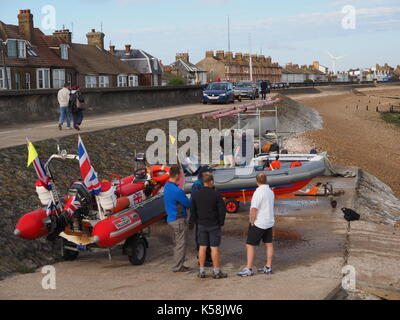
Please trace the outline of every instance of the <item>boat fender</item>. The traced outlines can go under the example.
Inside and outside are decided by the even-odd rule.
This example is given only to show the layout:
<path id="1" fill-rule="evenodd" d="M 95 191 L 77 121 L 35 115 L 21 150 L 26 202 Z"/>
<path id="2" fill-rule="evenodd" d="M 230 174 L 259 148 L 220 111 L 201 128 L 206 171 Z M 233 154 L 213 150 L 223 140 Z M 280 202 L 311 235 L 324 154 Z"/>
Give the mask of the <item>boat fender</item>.
<path id="1" fill-rule="evenodd" d="M 37 180 L 35 185 L 36 187 L 36 191 L 40 200 L 42 205 L 46 205 L 47 206 L 52 199 L 51 194 L 51 192 L 47 189 L 45 185 L 41 180 Z"/>
<path id="2" fill-rule="evenodd" d="M 115 188 L 110 182 L 106 181 L 102 182 L 101 183 L 101 191 L 99 195 L 100 204 L 104 210 L 111 210 L 116 207 L 117 203 L 117 197 L 115 193 Z"/>
<path id="3" fill-rule="evenodd" d="M 129 197 L 121 197 L 116 200 L 116 204 L 114 208 L 112 209 L 112 213 L 117 213 L 129 207 L 130 206 L 130 202 L 128 198 Z"/>

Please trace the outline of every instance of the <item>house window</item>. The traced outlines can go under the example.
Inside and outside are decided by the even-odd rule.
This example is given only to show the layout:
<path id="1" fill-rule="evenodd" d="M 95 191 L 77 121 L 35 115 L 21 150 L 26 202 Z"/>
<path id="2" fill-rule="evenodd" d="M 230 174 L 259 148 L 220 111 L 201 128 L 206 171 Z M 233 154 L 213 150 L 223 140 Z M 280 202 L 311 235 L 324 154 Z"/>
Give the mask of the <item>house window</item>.
<path id="1" fill-rule="evenodd" d="M 26 73 L 25 76 L 25 88 L 27 89 L 31 89 L 31 75 L 30 73 Z"/>
<path id="2" fill-rule="evenodd" d="M 62 44 L 60 45 L 61 59 L 66 60 L 68 60 L 68 45 L 64 44 Z"/>
<path id="3" fill-rule="evenodd" d="M 15 75 L 15 88 L 17 89 L 21 89 L 20 77 L 20 73 L 18 72 L 16 72 Z"/>
<path id="4" fill-rule="evenodd" d="M 93 88 L 97 87 L 97 80 L 96 75 L 86 75 L 85 78 L 86 88 Z"/>
<path id="5" fill-rule="evenodd" d="M 132 87 L 138 86 L 138 76 L 136 75 L 129 75 L 129 86 Z"/>
<path id="6" fill-rule="evenodd" d="M 63 69 L 54 69 L 53 72 L 53 88 L 61 88 L 64 86 L 65 80 L 65 70 Z"/>
<path id="7" fill-rule="evenodd" d="M 109 76 L 107 76 L 101 75 L 103 76 L 99 76 L 99 87 L 106 88 L 104 87 L 109 87 Z"/>
<path id="8" fill-rule="evenodd" d="M 7 40 L 7 53 L 8 57 L 17 57 L 17 44 L 16 40 Z"/>
<path id="9" fill-rule="evenodd" d="M 0 89 L 7 89 L 7 85 L 5 79 L 6 79 L 5 75 L 5 71 L 4 68 L 0 68 Z M 11 83 L 11 72 L 10 68 L 5 69 L 7 70 L 8 85 L 8 89 L 10 89 L 12 88 Z"/>
<path id="10" fill-rule="evenodd" d="M 25 41 L 22 40 L 18 40 L 18 57 L 21 58 L 26 58 L 26 45 Z"/>
<path id="11" fill-rule="evenodd" d="M 37 88 L 40 89 L 45 89 L 50 88 L 50 69 L 46 69 L 42 68 L 44 69 L 37 69 Z"/>
<path id="12" fill-rule="evenodd" d="M 126 87 L 127 85 L 127 75 L 118 75 L 118 79 L 117 83 L 118 87 Z"/>

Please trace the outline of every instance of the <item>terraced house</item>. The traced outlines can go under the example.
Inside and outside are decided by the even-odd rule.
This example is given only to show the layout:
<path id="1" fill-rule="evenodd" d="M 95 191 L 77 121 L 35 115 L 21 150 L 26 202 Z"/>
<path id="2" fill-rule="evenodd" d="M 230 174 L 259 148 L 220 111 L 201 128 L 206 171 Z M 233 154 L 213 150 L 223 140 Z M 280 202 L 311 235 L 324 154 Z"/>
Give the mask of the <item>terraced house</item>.
<path id="1" fill-rule="evenodd" d="M 139 72 L 139 76 L 137 81 L 138 85 L 143 86 L 157 86 L 161 85 L 161 81 L 163 69 L 160 61 L 156 58 L 143 50 L 139 49 L 133 49 L 130 44 L 125 45 L 125 50 L 116 50 L 114 45 L 110 46 L 109 52 L 116 57 L 133 68 Z"/>
<path id="2" fill-rule="evenodd" d="M 214 81 L 218 78 L 224 81 L 238 82 L 239 81 L 249 80 L 252 78 L 253 81 L 262 80 L 268 80 L 273 83 L 281 81 L 281 68 L 278 63 L 273 63 L 271 57 L 266 57 L 262 55 L 236 53 L 234 56 L 232 52 L 225 52 L 222 50 L 218 50 L 214 55 L 214 51 L 207 51 L 204 59 L 196 64 L 198 67 L 208 72 L 208 81 Z"/>
<path id="3" fill-rule="evenodd" d="M 121 61 L 104 49 L 104 34 L 93 29 L 87 34 L 87 44 L 72 43 L 72 34 L 68 29 L 55 31 L 52 35 L 46 35 L 39 29 L 34 27 L 33 16 L 29 10 L 20 10 L 18 17 L 18 26 L 4 23 L 0 21 L 0 37 L 4 44 L 6 70 L 3 65 L 0 69 L 0 89 L 7 89 L 6 73 L 8 80 L 8 89 L 40 89 L 61 88 L 65 82 L 85 88 L 96 88 L 137 86 L 139 73 L 136 69 Z"/>
<path id="4" fill-rule="evenodd" d="M 0 89 L 7 89 L 7 81 L 4 80 L 7 73 L 8 83 L 8 89 L 38 89 L 59 88 L 63 86 L 66 79 L 72 81 L 76 76 L 76 72 L 72 64 L 68 58 L 68 47 L 64 46 L 55 50 L 49 47 L 46 41 L 46 35 L 40 30 L 33 25 L 33 16 L 29 10 L 20 10 L 18 17 L 18 25 L 10 25 L 0 21 L 0 37 L 3 41 L 3 47 L 5 59 L 6 71 L 2 62 L 0 70 Z"/>

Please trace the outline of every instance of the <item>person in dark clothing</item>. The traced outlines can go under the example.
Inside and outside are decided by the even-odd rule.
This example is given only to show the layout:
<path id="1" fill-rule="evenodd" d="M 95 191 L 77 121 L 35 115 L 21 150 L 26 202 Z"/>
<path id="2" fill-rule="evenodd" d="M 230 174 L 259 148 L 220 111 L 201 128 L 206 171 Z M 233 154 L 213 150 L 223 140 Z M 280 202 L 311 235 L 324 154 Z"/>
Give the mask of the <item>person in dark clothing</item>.
<path id="1" fill-rule="evenodd" d="M 266 95 L 268 92 L 268 83 L 266 81 L 262 81 L 261 84 L 261 91 L 262 99 L 264 100 L 266 99 Z"/>
<path id="2" fill-rule="evenodd" d="M 191 198 L 193 198 L 194 194 L 198 191 L 204 188 L 203 179 L 206 175 L 211 174 L 211 170 L 208 168 L 202 168 L 199 170 L 198 179 L 193 184 L 191 190 Z M 211 249 L 209 245 L 206 250 L 206 257 L 205 266 L 208 267 L 212 267 Z M 198 232 L 198 224 L 196 224 L 195 227 L 195 233 L 196 249 L 198 252 L 200 245 L 199 247 Z"/>
<path id="3" fill-rule="evenodd" d="M 227 278 L 227 274 L 223 273 L 220 268 L 219 248 L 221 241 L 221 227 L 224 225 L 226 212 L 224 201 L 219 194 L 214 188 L 214 179 L 212 174 L 206 174 L 203 179 L 204 188 L 201 189 L 194 194 L 191 203 L 191 222 L 198 225 L 199 257 L 200 270 L 198 275 L 201 279 L 206 277 L 205 269 L 206 251 L 207 247 L 211 246 L 211 251 L 213 266 L 213 279 Z"/>
<path id="4" fill-rule="evenodd" d="M 79 131 L 80 130 L 80 126 L 83 120 L 83 107 L 84 99 L 80 90 L 79 86 L 73 86 L 72 89 L 69 102 L 69 106 L 70 106 L 73 118 L 73 125 L 75 129 Z"/>

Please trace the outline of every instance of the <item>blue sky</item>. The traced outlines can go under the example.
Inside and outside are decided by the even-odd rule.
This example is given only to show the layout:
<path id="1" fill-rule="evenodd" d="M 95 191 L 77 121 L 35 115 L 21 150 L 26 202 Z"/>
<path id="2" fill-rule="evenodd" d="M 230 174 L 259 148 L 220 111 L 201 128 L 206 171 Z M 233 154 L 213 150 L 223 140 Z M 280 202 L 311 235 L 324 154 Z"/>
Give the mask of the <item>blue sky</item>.
<path id="1" fill-rule="evenodd" d="M 369 67 L 386 62 L 394 66 L 400 63 L 400 0 L 272 0 L 96 0 L 71 0 L 65 1 L 43 0 L 1 0 L 0 5 L 0 20 L 7 23 L 17 24 L 18 9 L 30 9 L 34 15 L 35 26 L 40 28 L 43 19 L 42 8 L 48 4 L 55 7 L 57 29 L 65 27 L 70 29 L 73 21 L 74 42 L 86 42 L 85 34 L 92 28 L 99 30 L 102 23 L 106 47 L 111 43 L 118 48 L 123 48 L 125 44 L 131 43 L 133 47 L 141 48 L 158 57 L 166 64 L 173 61 L 176 52 L 189 52 L 191 62 L 196 63 L 203 58 L 206 50 L 227 49 L 227 17 L 230 16 L 231 28 L 231 51 L 244 53 L 250 51 L 250 34 L 252 52 L 269 55 L 282 65 L 288 62 L 309 64 L 316 59 L 330 68 L 332 64 L 327 51 L 337 56 L 346 55 L 337 64 L 337 70 L 343 70 L 352 67 Z M 345 16 L 341 9 L 346 5 L 352 5 L 356 10 L 356 29 L 342 29 L 342 20 Z M 47 34 L 52 33 L 52 29 L 43 30 Z"/>

